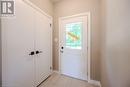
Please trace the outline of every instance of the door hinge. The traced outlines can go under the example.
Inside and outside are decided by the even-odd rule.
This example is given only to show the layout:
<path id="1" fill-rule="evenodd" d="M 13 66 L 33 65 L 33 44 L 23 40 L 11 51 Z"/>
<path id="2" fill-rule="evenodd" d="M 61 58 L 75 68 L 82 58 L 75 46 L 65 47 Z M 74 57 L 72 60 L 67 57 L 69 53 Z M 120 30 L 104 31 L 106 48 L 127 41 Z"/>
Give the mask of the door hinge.
<path id="1" fill-rule="evenodd" d="M 87 71 L 87 75 L 88 77 L 88 73 Z"/>
<path id="2" fill-rule="evenodd" d="M 53 24 L 50 24 L 50 28 L 52 25 Z"/>
<path id="3" fill-rule="evenodd" d="M 52 70 L 52 67 L 50 67 L 50 70 Z"/>

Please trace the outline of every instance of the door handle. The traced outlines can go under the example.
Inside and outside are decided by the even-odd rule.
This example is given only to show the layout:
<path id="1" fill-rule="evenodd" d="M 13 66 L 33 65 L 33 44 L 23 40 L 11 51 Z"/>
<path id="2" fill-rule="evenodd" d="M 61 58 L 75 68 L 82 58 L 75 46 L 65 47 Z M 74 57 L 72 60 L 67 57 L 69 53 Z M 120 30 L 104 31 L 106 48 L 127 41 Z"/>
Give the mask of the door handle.
<path id="1" fill-rule="evenodd" d="M 42 53 L 42 51 L 36 51 L 36 54 Z"/>
<path id="2" fill-rule="evenodd" d="M 64 49 L 63 45 L 61 48 L 62 49 Z"/>
<path id="3" fill-rule="evenodd" d="M 64 51 L 63 52 L 64 48 L 62 45 L 60 52 L 63 53 Z"/>
<path id="4" fill-rule="evenodd" d="M 35 52 L 33 51 L 28 55 L 32 55 L 30 56 L 35 55 Z"/>

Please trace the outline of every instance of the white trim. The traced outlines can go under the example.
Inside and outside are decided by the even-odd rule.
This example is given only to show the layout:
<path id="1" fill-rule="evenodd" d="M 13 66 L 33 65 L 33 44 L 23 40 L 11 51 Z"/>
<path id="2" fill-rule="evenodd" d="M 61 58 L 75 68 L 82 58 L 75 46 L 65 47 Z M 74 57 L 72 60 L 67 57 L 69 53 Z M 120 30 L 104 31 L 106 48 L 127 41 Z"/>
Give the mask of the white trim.
<path id="1" fill-rule="evenodd" d="M 34 4 L 29 0 L 21 0 L 24 2 L 29 5 L 33 8 L 35 9 L 49 18 L 52 19 L 52 16 L 51 16 L 45 12 L 37 6 Z"/>
<path id="2" fill-rule="evenodd" d="M 60 72 L 56 70 L 53 70 L 53 74 L 54 73 L 60 74 Z"/>
<path id="3" fill-rule="evenodd" d="M 99 87 L 102 87 L 101 82 L 99 82 Z"/>
<path id="4" fill-rule="evenodd" d="M 90 14 L 90 12 L 85 12 L 87 13 L 82 13 L 70 16 L 62 17 L 58 18 L 62 20 L 65 19 L 76 17 L 83 16 L 87 16 L 85 15 L 89 16 Z"/>
<path id="5" fill-rule="evenodd" d="M 90 70 L 91 60 L 90 62 L 91 54 L 91 19 L 90 12 L 85 12 L 87 13 L 83 13 L 70 16 L 62 17 L 59 18 L 59 73 L 61 73 L 61 59 L 60 50 L 61 42 L 60 44 L 61 36 L 61 32 L 60 34 L 61 30 L 61 20 L 62 20 L 75 17 L 84 16 L 88 16 L 88 59 L 87 57 L 88 61 L 88 64 L 87 62 L 88 66 L 88 74 L 87 79 L 88 81 L 92 79 L 90 77 L 91 73 Z"/>
<path id="6" fill-rule="evenodd" d="M 61 19 L 59 17 L 59 40 L 58 45 L 59 43 L 58 48 L 58 55 L 59 63 L 58 61 L 59 67 L 58 66 L 59 70 L 60 75 L 61 73 L 61 56 L 60 53 L 61 55 L 60 50 L 61 43 L 60 45 L 61 36 L 61 32 L 60 34 L 61 30 Z"/>
<path id="7" fill-rule="evenodd" d="M 93 85 L 101 87 L 101 85 L 100 81 L 93 80 L 89 80 L 88 83 L 93 84 Z"/>
<path id="8" fill-rule="evenodd" d="M 53 72 L 53 19 L 51 17 L 51 23 L 50 21 L 51 27 L 50 25 L 51 29 L 51 62 L 50 60 L 51 63 L 51 67 L 50 65 L 51 69 L 51 72 Z"/>
<path id="9" fill-rule="evenodd" d="M 91 17 L 90 12 L 87 13 L 88 17 L 88 82 L 91 78 Z"/>

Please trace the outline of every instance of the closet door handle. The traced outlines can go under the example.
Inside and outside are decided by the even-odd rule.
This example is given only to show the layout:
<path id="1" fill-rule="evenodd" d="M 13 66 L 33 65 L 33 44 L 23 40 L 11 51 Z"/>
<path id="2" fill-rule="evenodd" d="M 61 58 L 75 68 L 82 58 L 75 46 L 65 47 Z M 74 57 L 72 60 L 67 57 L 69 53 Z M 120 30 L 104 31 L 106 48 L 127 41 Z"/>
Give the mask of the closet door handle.
<path id="1" fill-rule="evenodd" d="M 28 55 L 32 55 L 30 56 L 35 55 L 35 52 L 33 51 Z"/>
<path id="2" fill-rule="evenodd" d="M 42 53 L 42 51 L 36 51 L 36 54 Z"/>

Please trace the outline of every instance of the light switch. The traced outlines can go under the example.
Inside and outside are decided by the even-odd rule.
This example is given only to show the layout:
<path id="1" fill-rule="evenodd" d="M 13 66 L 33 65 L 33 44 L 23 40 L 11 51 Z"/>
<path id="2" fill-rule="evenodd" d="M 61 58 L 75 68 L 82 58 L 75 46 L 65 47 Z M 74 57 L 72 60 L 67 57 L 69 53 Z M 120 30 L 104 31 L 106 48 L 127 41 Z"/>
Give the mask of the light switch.
<path id="1" fill-rule="evenodd" d="M 58 39 L 56 38 L 55 37 L 54 42 L 58 42 Z"/>

